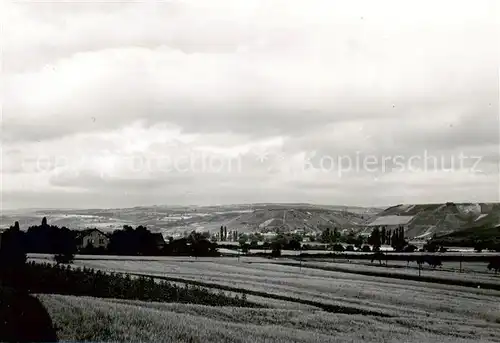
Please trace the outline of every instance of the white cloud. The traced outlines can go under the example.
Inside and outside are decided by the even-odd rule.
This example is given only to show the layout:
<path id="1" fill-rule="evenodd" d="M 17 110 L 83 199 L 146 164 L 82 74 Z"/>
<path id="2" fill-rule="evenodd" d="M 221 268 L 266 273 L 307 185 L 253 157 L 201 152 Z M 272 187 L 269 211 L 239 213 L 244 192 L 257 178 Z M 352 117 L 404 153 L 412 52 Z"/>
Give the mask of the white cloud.
<path id="1" fill-rule="evenodd" d="M 496 1 L 422 1 L 413 3 L 353 1 L 348 4 L 335 1 L 190 1 L 124 3 L 3 3 L 5 24 L 3 96 L 2 173 L 3 188 L 14 206 L 40 200 L 33 192 L 44 194 L 49 203 L 73 202 L 81 206 L 92 200 L 80 194 L 107 193 L 98 201 L 104 206 L 143 202 L 185 202 L 304 201 L 361 204 L 386 203 L 404 199 L 426 202 L 446 198 L 467 198 L 467 194 L 490 199 L 498 193 L 498 155 L 494 145 L 499 143 L 498 23 Z M 298 173 L 306 155 L 314 151 L 320 156 L 401 156 L 407 159 L 426 150 L 447 157 L 454 156 L 460 151 L 483 156 L 484 175 L 471 178 L 468 173 L 454 172 L 452 177 L 386 171 L 346 173 L 340 178 L 312 171 Z M 242 172 L 201 173 L 197 171 L 169 173 L 159 170 L 130 170 L 132 158 L 175 161 L 195 153 L 242 161 Z M 36 161 L 47 155 L 53 159 L 44 163 L 47 173 L 36 172 Z M 258 151 L 268 152 L 264 162 L 255 158 Z M 120 198 L 125 191 L 131 200 Z"/>

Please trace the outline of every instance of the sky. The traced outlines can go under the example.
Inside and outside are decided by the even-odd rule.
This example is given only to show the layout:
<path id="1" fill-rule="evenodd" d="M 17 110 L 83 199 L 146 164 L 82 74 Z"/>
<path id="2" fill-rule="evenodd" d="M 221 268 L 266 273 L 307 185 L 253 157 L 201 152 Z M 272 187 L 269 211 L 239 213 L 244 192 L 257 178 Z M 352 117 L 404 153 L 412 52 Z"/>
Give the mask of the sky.
<path id="1" fill-rule="evenodd" d="M 76 1 L 11 0 L 0 3 L 2 26 L 2 56 L 1 207 L 5 209 L 38 207 L 97 208 L 148 205 L 196 205 L 268 202 L 293 202 L 342 205 L 375 206 L 409 203 L 499 201 L 500 124 L 499 119 L 499 5 L 496 0 L 385 1 L 283 0 L 206 0 Z"/>

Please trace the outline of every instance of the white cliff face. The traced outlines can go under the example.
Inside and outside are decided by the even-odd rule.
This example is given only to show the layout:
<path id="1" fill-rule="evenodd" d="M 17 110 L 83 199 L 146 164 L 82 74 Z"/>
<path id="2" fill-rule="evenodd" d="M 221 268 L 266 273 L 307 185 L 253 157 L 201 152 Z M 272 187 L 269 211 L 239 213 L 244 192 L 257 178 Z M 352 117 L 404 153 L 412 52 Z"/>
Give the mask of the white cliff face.
<path id="1" fill-rule="evenodd" d="M 459 210 L 461 212 L 465 214 L 473 214 L 480 215 L 481 213 L 481 208 L 480 204 L 474 204 L 466 205 L 458 204 L 457 207 Z"/>

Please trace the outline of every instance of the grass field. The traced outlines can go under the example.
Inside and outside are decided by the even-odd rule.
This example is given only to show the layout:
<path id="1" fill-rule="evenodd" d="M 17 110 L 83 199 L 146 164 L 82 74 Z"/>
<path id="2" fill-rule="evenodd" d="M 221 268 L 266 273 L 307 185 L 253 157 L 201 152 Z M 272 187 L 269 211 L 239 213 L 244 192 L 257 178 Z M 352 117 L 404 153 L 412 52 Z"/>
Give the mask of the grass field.
<path id="1" fill-rule="evenodd" d="M 493 271 L 488 271 L 487 266 L 489 262 L 477 262 L 465 261 L 461 263 L 458 261 L 443 261 L 442 266 L 439 270 L 443 271 L 460 272 L 460 270 L 464 273 L 494 275 Z M 372 263 L 371 260 L 361 259 L 352 259 L 338 258 L 334 259 L 330 258 L 316 258 L 312 257 L 312 258 L 303 259 L 303 261 L 314 262 L 330 262 L 341 263 L 358 264 L 377 267 L 380 261 L 376 260 Z M 391 268 L 403 268 L 409 270 L 416 270 L 418 274 L 418 265 L 415 261 L 411 261 L 408 265 L 407 261 L 393 260 L 382 260 L 383 264 Z M 430 270 L 433 268 L 425 264 L 423 270 Z"/>
<path id="2" fill-rule="evenodd" d="M 369 309 L 376 309 L 390 315 L 427 316 L 435 316 L 445 318 L 458 318 L 463 317 L 497 324 L 500 319 L 500 292 L 496 291 L 413 281 L 375 277 L 355 274 L 278 265 L 263 259 L 252 258 L 252 263 L 238 262 L 238 258 L 210 259 L 175 258 L 171 260 L 151 261 L 93 260 L 75 261 L 75 266 L 86 266 L 111 271 L 124 272 L 202 281 L 210 285 L 222 285 L 280 295 L 284 294 L 298 298 L 336 305 L 345 305 Z"/>
<path id="3" fill-rule="evenodd" d="M 366 316 L 335 314 L 315 310 L 251 309 L 226 307 L 221 308 L 196 305 L 147 303 L 143 302 L 54 295 L 37 295 L 51 316 L 56 326 L 60 328 L 58 333 L 60 341 L 168 342 L 215 342 L 284 342 L 409 342 L 499 342 L 500 338 L 497 328 L 450 320 L 431 318 L 399 317 L 395 318 L 378 318 Z"/>
<path id="4" fill-rule="evenodd" d="M 168 279 L 172 278 L 179 282 L 200 282 L 211 288 L 224 287 L 237 293 L 256 292 L 247 299 L 274 307 L 274 311 L 288 311 L 301 318 L 320 318 L 327 317 L 339 325 L 339 341 L 364 341 L 368 338 L 372 341 L 390 341 L 391 334 L 395 334 L 393 342 L 412 341 L 459 341 L 458 338 L 482 341 L 500 342 L 500 291 L 363 275 L 354 273 L 307 268 L 307 263 L 326 265 L 331 262 L 305 262 L 302 268 L 280 264 L 284 261 L 256 257 L 222 258 L 163 257 L 151 260 L 115 258 L 75 260 L 74 266 L 89 267 L 103 270 L 155 276 Z M 111 314 L 105 310 L 111 301 L 43 295 L 52 307 L 77 308 L 76 312 L 85 317 L 88 310 L 95 316 L 105 316 L 108 321 L 129 321 L 135 310 L 141 318 L 159 317 L 151 321 L 151 328 L 160 328 L 163 320 L 181 316 L 190 316 L 194 314 L 169 314 L 168 306 L 160 313 L 156 304 L 154 309 L 149 305 L 123 305 L 122 301 Z M 287 341 L 313 342 L 331 341 L 322 335 L 329 335 L 321 325 L 315 328 L 297 329 L 295 319 L 292 326 L 297 330 L 296 334 L 289 334 L 289 330 L 276 331 L 276 336 L 271 336 L 271 331 L 264 331 L 250 340 L 232 335 L 234 323 L 226 323 L 220 326 L 222 340 L 242 342 Z M 197 333 L 179 323 L 179 330 L 194 335 L 191 340 L 175 339 L 180 342 L 192 342 L 203 341 Z M 211 330 L 218 318 L 210 316 L 198 320 L 205 320 L 208 337 L 217 337 Z M 356 309 L 360 312 L 331 311 L 327 313 L 319 309 L 330 305 L 334 308 Z M 144 335 L 137 323 L 129 340 L 138 339 Z M 353 268 L 386 269 L 361 264 L 345 264 Z M 370 334 L 366 327 L 381 327 L 380 336 L 378 332 Z M 348 332 L 349 319 L 360 328 Z M 364 316 L 342 313 L 378 313 L 381 317 L 369 315 Z M 409 335 L 410 340 L 402 339 L 398 335 L 403 332 Z M 391 325 L 396 325 L 397 334 L 389 330 Z M 112 329 L 113 335 L 120 335 L 119 330 Z M 252 322 L 244 323 L 254 330 Z M 270 327 L 278 326 L 286 324 L 269 324 Z M 116 336 L 116 340 L 122 340 L 122 336 Z"/>
<path id="5" fill-rule="evenodd" d="M 421 276 L 431 276 L 440 279 L 495 283 L 500 284 L 500 275 L 495 275 L 493 271 L 488 271 L 486 267 L 488 263 L 472 262 L 463 262 L 462 274 L 459 271 L 459 262 L 443 262 L 443 266 L 434 268 L 427 265 L 423 266 L 420 272 Z M 397 275 L 419 275 L 418 265 L 414 262 L 407 267 L 405 261 L 388 261 L 387 267 L 384 260 L 381 266 L 377 260 L 370 264 L 370 261 L 352 261 L 348 262 L 344 260 L 340 260 L 333 262 L 330 260 L 321 259 L 319 260 L 312 260 L 302 261 L 303 266 L 335 268 L 341 271 L 349 272 L 375 271 L 386 272 Z M 290 260 L 282 259 L 282 263 L 288 263 Z M 299 261 L 294 261 L 294 264 L 299 263 Z"/>

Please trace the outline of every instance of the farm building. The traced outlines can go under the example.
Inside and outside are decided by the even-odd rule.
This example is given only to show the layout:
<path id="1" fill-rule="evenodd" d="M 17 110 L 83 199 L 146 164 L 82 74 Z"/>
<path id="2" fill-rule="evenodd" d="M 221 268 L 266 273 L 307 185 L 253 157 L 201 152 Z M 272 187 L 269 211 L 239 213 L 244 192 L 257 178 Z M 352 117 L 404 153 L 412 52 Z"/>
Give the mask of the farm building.
<path id="1" fill-rule="evenodd" d="M 109 239 L 108 235 L 97 229 L 88 229 L 80 232 L 77 236 L 77 245 L 78 249 L 85 248 L 90 245 L 95 248 L 107 248 L 109 243 Z"/>

